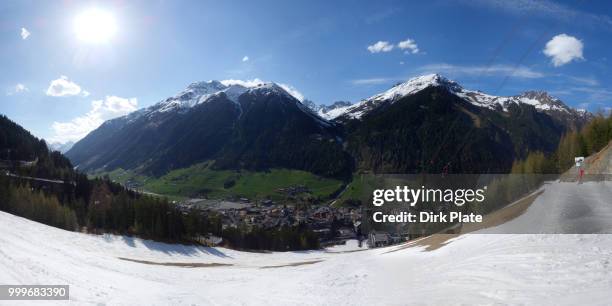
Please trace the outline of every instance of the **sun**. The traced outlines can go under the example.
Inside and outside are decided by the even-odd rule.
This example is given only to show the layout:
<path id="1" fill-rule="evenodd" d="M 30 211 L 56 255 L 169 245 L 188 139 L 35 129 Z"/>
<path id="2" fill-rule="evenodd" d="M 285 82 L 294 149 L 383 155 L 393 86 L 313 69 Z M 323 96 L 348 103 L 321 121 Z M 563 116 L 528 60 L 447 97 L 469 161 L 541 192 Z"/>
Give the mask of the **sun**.
<path id="1" fill-rule="evenodd" d="M 114 36 L 117 31 L 117 25 L 114 17 L 110 12 L 98 9 L 90 9 L 79 14 L 74 21 L 74 28 L 77 38 L 83 42 L 96 44 L 108 42 Z"/>

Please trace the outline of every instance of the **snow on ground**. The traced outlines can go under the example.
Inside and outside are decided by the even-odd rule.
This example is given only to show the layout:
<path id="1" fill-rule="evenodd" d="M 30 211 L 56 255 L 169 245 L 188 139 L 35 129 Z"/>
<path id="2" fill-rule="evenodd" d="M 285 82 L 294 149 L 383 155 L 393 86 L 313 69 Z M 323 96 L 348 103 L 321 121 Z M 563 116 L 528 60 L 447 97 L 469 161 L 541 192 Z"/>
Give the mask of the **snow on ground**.
<path id="1" fill-rule="evenodd" d="M 361 245 L 359 245 L 359 241 L 356 239 L 346 240 L 345 244 L 336 245 L 325 248 L 327 252 L 333 252 L 337 253 L 348 252 L 352 252 L 364 250 L 367 250 L 368 248 L 366 241 L 364 240 Z"/>
<path id="2" fill-rule="evenodd" d="M 169 305 L 401 305 L 506 304 L 568 305 L 585 303 L 605 306 L 612 300 L 612 235 L 502 235 L 476 234 L 460 236 L 444 247 L 428 252 L 422 247 L 393 247 L 355 251 L 356 242 L 322 251 L 275 253 L 249 253 L 226 249 L 173 245 L 112 235 L 98 236 L 63 231 L 0 212 L 0 284 L 70 284 L 71 304 L 78 305 Z M 192 267 L 171 266 L 167 263 L 185 263 Z M 142 263 L 124 260 L 120 258 L 150 262 Z M 226 264 L 226 266 L 206 266 L 206 264 Z"/>

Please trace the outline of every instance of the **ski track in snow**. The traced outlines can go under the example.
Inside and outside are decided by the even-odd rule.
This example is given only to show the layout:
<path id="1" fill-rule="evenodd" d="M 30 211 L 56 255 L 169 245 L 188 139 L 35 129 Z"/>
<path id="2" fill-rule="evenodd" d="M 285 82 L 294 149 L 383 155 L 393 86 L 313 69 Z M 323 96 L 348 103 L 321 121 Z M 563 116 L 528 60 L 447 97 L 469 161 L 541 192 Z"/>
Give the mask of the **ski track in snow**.
<path id="1" fill-rule="evenodd" d="M 612 235 L 494 234 L 469 234 L 457 237 L 441 248 L 428 252 L 422 247 L 392 247 L 360 250 L 354 241 L 322 251 L 258 253 L 241 252 L 229 249 L 174 245 L 115 235 L 98 236 L 64 231 L 0 212 L 0 284 L 70 284 L 71 305 L 363 305 L 437 305 L 482 304 L 578 305 L 587 302 L 591 305 L 609 305 L 612 300 Z M 226 266 L 190 268 L 139 263 L 119 258 L 162 263 L 228 264 Z M 42 305 L 67 305 L 67 301 L 44 302 Z M 20 305 L 15 303 L 0 301 L 0 305 Z M 594 182 L 580 185 L 598 184 Z"/>

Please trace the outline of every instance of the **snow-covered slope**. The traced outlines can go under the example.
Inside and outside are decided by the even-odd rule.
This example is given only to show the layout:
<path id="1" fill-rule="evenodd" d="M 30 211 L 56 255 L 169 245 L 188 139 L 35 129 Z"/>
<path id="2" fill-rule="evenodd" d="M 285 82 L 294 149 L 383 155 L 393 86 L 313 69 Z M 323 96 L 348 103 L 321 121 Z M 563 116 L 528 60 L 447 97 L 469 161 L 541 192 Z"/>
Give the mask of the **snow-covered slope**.
<path id="1" fill-rule="evenodd" d="M 544 92 L 529 91 L 517 96 L 507 96 L 509 97 L 489 95 L 482 92 L 465 89 L 457 83 L 438 74 L 431 74 L 413 78 L 403 83 L 399 84 L 384 92 L 371 97 L 353 105 L 337 109 L 325 116 L 328 120 L 344 116 L 354 119 L 358 119 L 366 113 L 375 108 L 383 103 L 388 102 L 392 103 L 404 97 L 417 93 L 426 88 L 431 87 L 441 87 L 473 104 L 477 106 L 500 111 L 507 111 L 510 104 L 518 104 L 522 103 L 532 105 L 537 109 L 543 111 L 553 111 L 569 113 L 572 112 L 578 114 L 578 112 L 570 108 L 558 99 L 551 96 Z"/>
<path id="2" fill-rule="evenodd" d="M 353 252 L 355 245 L 347 249 L 337 248 L 327 251 L 272 253 L 249 253 L 220 248 L 208 248 L 167 244 L 114 235 L 97 236 L 63 231 L 0 212 L 0 284 L 69 284 L 72 303 L 78 305 L 293 305 L 438 305 L 483 304 L 576 305 L 588 301 L 590 305 L 607 305 L 612 298 L 612 235 L 496 235 L 480 234 L 464 235 L 433 251 L 424 251 L 424 247 L 391 247 Z"/>
<path id="3" fill-rule="evenodd" d="M 337 117 L 336 113 L 340 112 L 341 113 L 348 107 L 352 105 L 352 103 L 347 101 L 337 101 L 329 105 L 318 105 L 313 102 L 309 100 L 304 100 L 302 103 L 311 110 L 315 113 L 322 118 L 327 119 L 331 119 Z"/>

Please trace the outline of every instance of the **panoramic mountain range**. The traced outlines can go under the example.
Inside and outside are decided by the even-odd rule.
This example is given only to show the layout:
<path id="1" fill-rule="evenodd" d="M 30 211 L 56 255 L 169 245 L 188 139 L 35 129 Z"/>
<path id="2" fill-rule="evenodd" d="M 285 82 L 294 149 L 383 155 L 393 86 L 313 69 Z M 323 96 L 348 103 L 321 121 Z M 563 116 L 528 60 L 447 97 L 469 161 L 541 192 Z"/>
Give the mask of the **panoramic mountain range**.
<path id="1" fill-rule="evenodd" d="M 134 170 L 144 174 L 158 176 L 173 170 L 210 160 L 216 169 L 245 169 L 258 171 L 273 168 L 298 169 L 329 177 L 348 177 L 356 171 L 383 173 L 407 173 L 451 171 L 465 173 L 494 173 L 507 172 L 515 159 L 524 158 L 529 151 L 553 152 L 564 132 L 581 127 L 592 115 L 587 112 L 575 110 L 544 92 L 526 92 L 517 96 L 501 97 L 465 89 L 455 82 L 436 74 L 411 79 L 377 95 L 354 104 L 341 101 L 328 106 L 318 106 L 307 100 L 301 102 L 274 82 L 248 87 L 238 84 L 225 84 L 215 81 L 193 83 L 179 93 L 152 106 L 106 122 L 73 146 L 66 154 L 79 169 L 85 171 L 110 171 L 118 168 Z"/>

